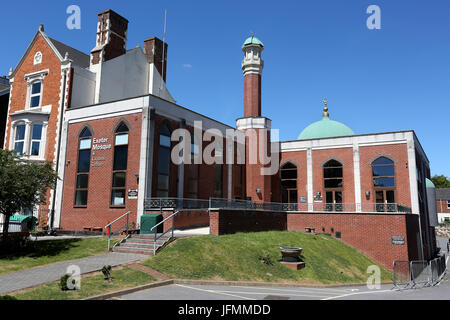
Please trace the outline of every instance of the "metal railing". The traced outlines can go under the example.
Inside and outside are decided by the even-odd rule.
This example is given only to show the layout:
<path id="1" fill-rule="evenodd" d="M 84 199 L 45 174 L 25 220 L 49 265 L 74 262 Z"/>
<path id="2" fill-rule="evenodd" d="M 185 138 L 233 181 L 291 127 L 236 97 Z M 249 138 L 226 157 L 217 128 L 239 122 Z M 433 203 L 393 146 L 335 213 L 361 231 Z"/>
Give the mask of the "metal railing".
<path id="1" fill-rule="evenodd" d="M 447 263 L 448 258 L 447 255 L 443 255 L 430 261 L 425 261 L 421 260 L 417 261 L 404 261 L 396 260 L 393 264 L 393 282 L 395 287 L 399 289 L 417 288 L 437 285 L 442 280 L 446 273 Z"/>
<path id="2" fill-rule="evenodd" d="M 110 244 L 111 238 L 113 234 L 117 234 L 120 235 L 120 233 L 124 230 L 126 230 L 126 237 L 115 244 L 113 248 L 123 241 L 129 237 L 129 216 L 131 212 L 132 211 L 128 211 L 104 227 L 106 231 L 108 238 L 108 250 L 110 250 Z M 112 228 L 113 224 L 124 218 L 125 216 L 126 218 L 126 223 L 122 226 L 113 232 L 112 233 Z"/>
<path id="3" fill-rule="evenodd" d="M 171 240 L 174 236 L 175 222 L 175 217 L 180 211 L 177 210 L 171 215 L 152 227 L 150 230 L 151 233 L 155 228 L 154 246 L 153 250 L 153 254 L 156 255 L 157 247 L 157 241 L 163 237 L 163 236 L 169 232 L 171 232 L 171 236 L 170 238 Z M 159 235 L 158 236 L 157 229 L 157 228 L 169 219 L 172 219 L 172 224 L 171 228 L 170 228 Z"/>
<path id="4" fill-rule="evenodd" d="M 309 203 L 287 203 L 265 202 L 254 201 L 234 199 L 212 198 L 208 200 L 202 199 L 170 198 L 149 198 L 144 201 L 144 209 L 147 211 L 152 211 L 168 209 L 208 209 L 212 208 L 219 209 L 236 209 L 251 210 L 274 211 L 321 212 L 342 212 L 385 213 L 412 213 L 411 209 L 400 204 L 394 203 L 385 203 L 381 204 L 373 203 Z"/>

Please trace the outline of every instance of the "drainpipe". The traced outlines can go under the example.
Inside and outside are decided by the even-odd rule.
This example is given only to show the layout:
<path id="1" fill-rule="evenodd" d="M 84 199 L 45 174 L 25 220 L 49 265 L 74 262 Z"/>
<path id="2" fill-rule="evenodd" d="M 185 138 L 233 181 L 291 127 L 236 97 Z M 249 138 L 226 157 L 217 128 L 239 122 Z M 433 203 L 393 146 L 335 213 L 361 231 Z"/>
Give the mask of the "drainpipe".
<path id="1" fill-rule="evenodd" d="M 60 108 L 60 117 L 58 135 L 57 153 L 55 170 L 57 174 L 59 170 L 59 163 L 61 143 L 62 128 L 63 124 L 64 116 L 64 108 L 66 93 L 66 87 L 67 75 L 69 68 L 62 71 L 64 72 L 63 79 L 63 86 L 61 103 Z M 55 212 L 56 198 L 58 181 L 57 181 L 54 188 L 52 204 L 50 220 L 50 226 L 48 231 L 48 235 L 53 233 L 54 218 Z"/>

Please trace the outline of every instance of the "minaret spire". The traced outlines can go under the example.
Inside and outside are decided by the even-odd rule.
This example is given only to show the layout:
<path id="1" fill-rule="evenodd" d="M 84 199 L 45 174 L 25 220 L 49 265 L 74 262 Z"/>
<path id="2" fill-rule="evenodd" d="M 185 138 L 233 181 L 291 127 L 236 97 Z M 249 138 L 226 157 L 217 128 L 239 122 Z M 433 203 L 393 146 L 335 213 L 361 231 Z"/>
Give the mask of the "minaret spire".
<path id="1" fill-rule="evenodd" d="M 323 116 L 325 117 L 329 117 L 328 108 L 327 106 L 328 102 L 326 96 L 323 100 L 324 106 L 324 111 Z"/>

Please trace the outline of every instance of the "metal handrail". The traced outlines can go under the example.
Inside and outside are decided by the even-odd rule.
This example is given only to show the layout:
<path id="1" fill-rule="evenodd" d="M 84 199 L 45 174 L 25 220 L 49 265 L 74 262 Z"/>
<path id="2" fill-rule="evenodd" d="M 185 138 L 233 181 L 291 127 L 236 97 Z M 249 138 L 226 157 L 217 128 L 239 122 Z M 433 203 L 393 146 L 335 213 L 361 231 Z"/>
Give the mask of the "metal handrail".
<path id="1" fill-rule="evenodd" d="M 390 213 L 409 213 L 413 212 L 410 208 L 398 203 L 325 203 L 321 202 L 307 203 L 287 203 L 267 202 L 236 199 L 209 198 L 209 200 L 201 199 L 173 198 L 149 198 L 144 201 L 146 211 L 156 210 L 173 209 L 181 210 L 190 209 L 209 209 L 213 208 L 222 209 L 242 209 L 264 211 L 286 211 L 309 212 L 333 212 Z"/>
<path id="2" fill-rule="evenodd" d="M 162 233 L 158 236 L 157 229 L 155 230 L 154 247 L 154 255 L 156 254 L 157 246 L 157 240 L 161 238 L 167 233 L 170 231 L 172 231 L 171 239 L 174 235 L 174 230 L 175 226 L 174 219 L 176 215 L 181 211 L 177 210 L 175 212 L 168 217 L 163 220 L 154 226 L 149 230 L 152 231 L 160 225 L 162 224 L 171 218 L 172 218 L 172 227 L 164 232 Z"/>
<path id="3" fill-rule="evenodd" d="M 129 235 L 129 216 L 131 212 L 132 211 L 129 211 L 127 212 L 116 219 L 112 222 L 108 224 L 103 228 L 106 229 L 107 229 L 108 241 L 108 252 L 110 249 L 110 243 L 112 234 L 111 229 L 112 225 L 121 219 L 126 216 L 126 224 L 117 230 L 117 232 L 119 232 L 126 228 L 126 239 Z"/>

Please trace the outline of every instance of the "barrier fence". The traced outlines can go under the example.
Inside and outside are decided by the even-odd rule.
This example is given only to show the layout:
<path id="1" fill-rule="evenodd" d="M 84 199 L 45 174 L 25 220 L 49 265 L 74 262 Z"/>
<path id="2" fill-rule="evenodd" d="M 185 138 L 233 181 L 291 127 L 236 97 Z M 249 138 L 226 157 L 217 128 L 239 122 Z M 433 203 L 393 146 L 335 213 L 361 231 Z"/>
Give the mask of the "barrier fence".
<path id="1" fill-rule="evenodd" d="M 203 199 L 171 198 L 149 198 L 144 200 L 144 207 L 146 211 L 169 209 L 208 209 L 212 208 L 219 209 L 235 209 L 269 211 L 288 211 L 311 212 L 346 212 L 394 213 L 411 213 L 411 209 L 402 205 L 394 203 L 386 204 L 366 203 L 362 204 L 348 203 L 286 203 L 264 202 L 246 200 L 232 199 L 210 198 L 209 200 Z"/>
<path id="2" fill-rule="evenodd" d="M 400 289 L 417 288 L 437 285 L 442 279 L 446 272 L 447 255 L 445 254 L 430 261 L 404 261 L 396 260 L 393 264 L 393 280 L 394 286 Z"/>

